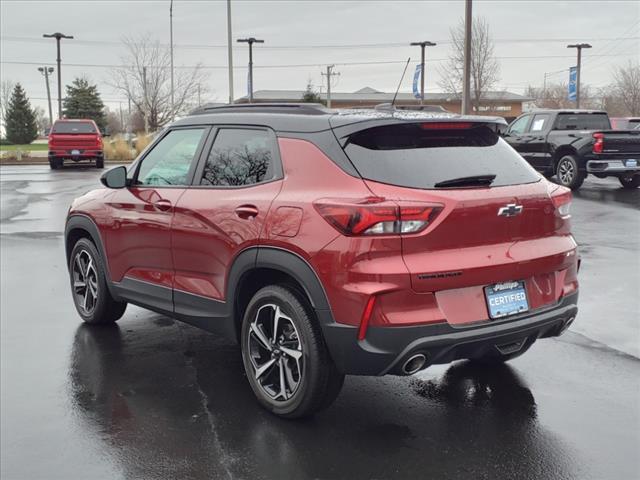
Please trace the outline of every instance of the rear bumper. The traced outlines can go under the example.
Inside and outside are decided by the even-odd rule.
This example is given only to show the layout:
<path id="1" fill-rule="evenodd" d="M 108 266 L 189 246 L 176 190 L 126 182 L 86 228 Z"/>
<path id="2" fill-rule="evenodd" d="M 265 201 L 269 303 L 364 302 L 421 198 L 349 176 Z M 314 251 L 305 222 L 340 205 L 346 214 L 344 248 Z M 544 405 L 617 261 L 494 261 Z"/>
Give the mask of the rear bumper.
<path id="1" fill-rule="evenodd" d="M 627 166 L 627 159 L 593 160 L 588 161 L 586 167 L 588 173 L 597 174 L 617 174 L 640 173 L 640 158 L 638 158 L 635 166 Z"/>
<path id="2" fill-rule="evenodd" d="M 103 151 L 99 150 L 94 150 L 80 149 L 78 154 L 72 154 L 71 151 L 60 151 L 62 150 L 50 151 L 48 152 L 48 156 L 49 160 L 58 159 L 70 159 L 74 161 L 89 160 L 103 158 Z"/>
<path id="3" fill-rule="evenodd" d="M 450 363 L 454 360 L 479 357 L 496 351 L 497 347 L 521 342 L 530 343 L 539 338 L 559 336 L 578 313 L 577 303 L 578 297 L 577 292 L 564 298 L 553 306 L 500 321 L 487 321 L 471 326 L 455 328 L 448 324 L 402 327 L 369 327 L 365 340 L 357 341 L 357 327 L 333 323 L 323 325 L 323 332 L 334 361 L 339 369 L 345 374 L 366 375 L 403 374 L 402 368 L 407 359 L 418 353 L 424 354 L 427 359 L 426 365 Z M 331 315 L 326 310 L 319 315 Z"/>

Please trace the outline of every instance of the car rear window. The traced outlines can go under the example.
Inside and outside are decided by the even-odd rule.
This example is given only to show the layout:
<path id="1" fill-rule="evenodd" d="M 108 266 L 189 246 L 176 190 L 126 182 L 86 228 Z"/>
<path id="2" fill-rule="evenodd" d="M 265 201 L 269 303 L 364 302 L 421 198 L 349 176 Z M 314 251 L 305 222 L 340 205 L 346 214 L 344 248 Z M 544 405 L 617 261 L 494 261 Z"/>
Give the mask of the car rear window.
<path id="1" fill-rule="evenodd" d="M 606 130 L 611 129 L 609 119 L 606 113 L 578 113 L 574 114 L 568 113 L 560 113 L 557 118 L 555 129 L 560 130 Z"/>
<path id="2" fill-rule="evenodd" d="M 96 130 L 92 122 L 56 122 L 53 127 L 52 133 L 69 134 L 85 134 L 96 133 Z"/>
<path id="3" fill-rule="evenodd" d="M 403 124 L 370 128 L 351 135 L 344 149 L 362 177 L 369 180 L 405 187 L 423 189 L 433 189 L 437 183 L 457 178 L 481 175 L 495 175 L 491 187 L 535 182 L 539 180 L 539 175 L 523 160 L 521 156 L 491 129 L 485 126 L 461 129 L 425 129 L 419 124 Z"/>

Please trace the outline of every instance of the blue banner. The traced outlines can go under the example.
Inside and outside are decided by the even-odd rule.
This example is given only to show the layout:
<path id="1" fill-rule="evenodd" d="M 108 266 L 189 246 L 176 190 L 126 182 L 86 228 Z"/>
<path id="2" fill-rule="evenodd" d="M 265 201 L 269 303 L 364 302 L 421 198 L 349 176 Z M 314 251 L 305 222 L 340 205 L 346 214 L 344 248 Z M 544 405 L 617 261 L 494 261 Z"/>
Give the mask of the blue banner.
<path id="1" fill-rule="evenodd" d="M 418 64 L 415 71 L 413 81 L 413 93 L 414 97 L 419 98 L 421 98 L 421 94 L 418 87 L 418 82 L 420 78 L 422 68 L 422 64 Z"/>
<path id="2" fill-rule="evenodd" d="M 568 100 L 572 101 L 576 101 L 577 79 L 577 67 L 570 67 L 569 81 L 568 88 Z"/>

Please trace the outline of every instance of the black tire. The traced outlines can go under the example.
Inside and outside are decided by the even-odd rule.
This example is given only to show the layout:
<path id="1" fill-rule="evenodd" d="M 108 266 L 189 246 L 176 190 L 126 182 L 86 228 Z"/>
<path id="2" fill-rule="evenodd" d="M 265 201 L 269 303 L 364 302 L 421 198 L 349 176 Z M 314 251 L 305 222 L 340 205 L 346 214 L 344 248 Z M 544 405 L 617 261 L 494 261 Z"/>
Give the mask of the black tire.
<path id="1" fill-rule="evenodd" d="M 63 159 L 59 158 L 50 158 L 49 160 L 50 168 L 54 170 L 57 169 L 61 168 L 63 165 Z"/>
<path id="2" fill-rule="evenodd" d="M 638 188 L 640 185 L 640 174 L 637 174 L 630 178 L 626 177 L 619 177 L 619 180 L 623 188 L 627 189 L 631 189 Z"/>
<path id="3" fill-rule="evenodd" d="M 101 169 L 105 168 L 104 167 L 104 159 L 103 157 L 100 157 L 96 158 L 96 168 Z"/>
<path id="4" fill-rule="evenodd" d="M 259 402 L 266 409 L 283 418 L 300 418 L 309 416 L 331 405 L 342 388 L 344 377 L 337 369 L 331 358 L 312 308 L 304 297 L 288 287 L 274 285 L 262 288 L 253 296 L 246 309 L 242 324 L 241 341 L 242 354 L 245 371 L 251 387 Z M 294 350 L 300 354 L 301 365 L 291 354 Z M 272 334 L 276 316 L 278 320 L 276 335 Z M 259 366 L 264 373 L 257 379 Z M 265 328 L 270 321 L 272 330 Z M 264 347 L 266 341 L 271 348 Z M 263 340 L 258 339 L 261 333 Z"/>
<path id="5" fill-rule="evenodd" d="M 586 177 L 586 173 L 579 170 L 578 163 L 576 157 L 572 155 L 565 155 L 559 159 L 556 165 L 556 179 L 557 183 L 573 190 L 579 189 Z"/>
<path id="6" fill-rule="evenodd" d="M 110 294 L 106 281 L 104 262 L 94 244 L 88 238 L 81 238 L 76 242 L 70 255 L 69 274 L 73 300 L 77 310 L 84 322 L 91 324 L 112 324 L 122 317 L 127 307 L 127 303 L 116 301 Z M 84 282 L 84 287 L 80 286 Z"/>

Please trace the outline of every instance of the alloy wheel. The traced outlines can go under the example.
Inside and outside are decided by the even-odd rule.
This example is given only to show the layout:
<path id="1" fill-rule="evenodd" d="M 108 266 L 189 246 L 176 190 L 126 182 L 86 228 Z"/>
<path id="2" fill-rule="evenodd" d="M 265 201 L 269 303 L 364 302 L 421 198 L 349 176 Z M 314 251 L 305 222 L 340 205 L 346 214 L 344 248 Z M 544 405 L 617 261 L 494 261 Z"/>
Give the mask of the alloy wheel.
<path id="1" fill-rule="evenodd" d="M 250 325 L 247 341 L 248 352 L 252 367 L 255 382 L 268 397 L 275 401 L 286 401 L 292 398 L 301 384 L 303 372 L 303 356 L 302 345 L 298 331 L 293 321 L 289 316 L 285 315 L 279 306 L 274 304 L 265 304 L 259 308 L 253 321 Z"/>
<path id="2" fill-rule="evenodd" d="M 575 175 L 575 171 L 574 166 L 572 162 L 568 160 L 565 160 L 560 163 L 558 170 L 558 176 L 564 185 L 570 185 L 572 182 Z"/>
<path id="3" fill-rule="evenodd" d="M 98 297 L 98 281 L 97 272 L 94 260 L 88 251 L 83 249 L 77 252 L 74 258 L 72 269 L 73 290 L 76 303 L 85 315 L 91 315 L 95 309 Z"/>

